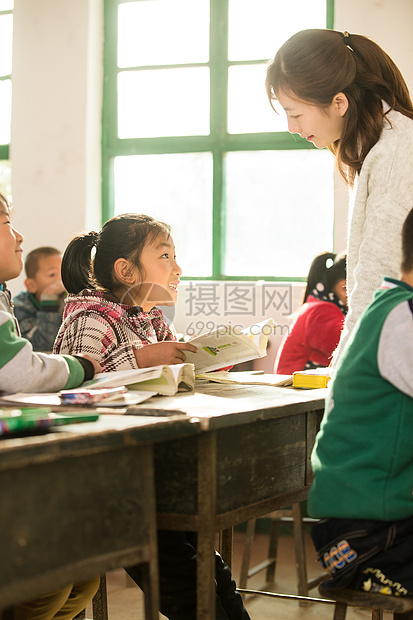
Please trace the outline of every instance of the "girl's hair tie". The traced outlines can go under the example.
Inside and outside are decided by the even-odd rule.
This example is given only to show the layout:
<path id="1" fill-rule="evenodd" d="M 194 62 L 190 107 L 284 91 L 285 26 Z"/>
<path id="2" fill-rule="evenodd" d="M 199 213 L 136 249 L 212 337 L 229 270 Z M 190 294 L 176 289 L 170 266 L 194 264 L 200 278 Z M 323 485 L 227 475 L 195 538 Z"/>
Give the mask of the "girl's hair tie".
<path id="1" fill-rule="evenodd" d="M 93 243 L 91 244 L 94 246 L 96 245 L 99 237 L 99 233 L 95 232 L 96 231 L 91 231 L 88 236 L 92 239 Z"/>
<path id="2" fill-rule="evenodd" d="M 345 31 L 343 33 L 343 37 L 345 45 L 351 49 L 352 51 L 351 40 L 351 36 L 349 32 Z"/>

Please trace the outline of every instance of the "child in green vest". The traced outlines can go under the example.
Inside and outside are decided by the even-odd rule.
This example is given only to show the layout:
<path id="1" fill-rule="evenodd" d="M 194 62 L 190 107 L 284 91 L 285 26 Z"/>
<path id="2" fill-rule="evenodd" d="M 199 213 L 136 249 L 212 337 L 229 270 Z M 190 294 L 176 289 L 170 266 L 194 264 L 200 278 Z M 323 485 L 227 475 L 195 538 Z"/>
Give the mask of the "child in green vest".
<path id="1" fill-rule="evenodd" d="M 319 560 L 332 578 L 326 584 L 329 589 L 346 588 L 397 596 L 413 596 L 413 264 L 413 209 L 404 222 L 402 233 L 402 259 L 400 280 L 385 277 L 372 302 L 362 315 L 339 360 L 331 384 L 324 417 L 312 456 L 312 465 L 315 476 L 309 496 L 308 511 L 311 516 L 323 519 L 312 529 Z"/>

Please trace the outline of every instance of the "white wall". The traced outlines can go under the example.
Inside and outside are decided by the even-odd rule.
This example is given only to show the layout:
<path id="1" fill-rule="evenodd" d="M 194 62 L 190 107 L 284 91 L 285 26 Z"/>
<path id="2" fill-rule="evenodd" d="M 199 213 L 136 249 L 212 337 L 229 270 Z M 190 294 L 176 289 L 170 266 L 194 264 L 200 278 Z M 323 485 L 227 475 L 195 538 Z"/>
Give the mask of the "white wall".
<path id="1" fill-rule="evenodd" d="M 412 93 L 413 93 L 413 40 L 411 34 L 413 23 L 413 0 L 335 0 L 335 22 L 334 26 L 336 30 L 365 35 L 373 40 L 383 48 L 393 59 L 401 71 Z M 335 250 L 340 251 L 345 249 L 345 236 L 347 217 L 347 191 L 342 180 L 336 174 L 336 193 L 335 197 L 336 209 L 335 236 Z"/>
<path id="2" fill-rule="evenodd" d="M 26 253 L 38 245 L 51 244 L 64 249 L 71 237 L 79 231 L 100 227 L 100 133 L 103 31 L 103 0 L 15 0 L 13 66 L 12 177 L 15 225 L 27 237 L 24 246 Z M 413 0 L 335 0 L 335 28 L 369 36 L 385 49 L 396 62 L 413 91 L 413 40 L 411 36 L 413 21 Z M 337 177 L 335 197 L 336 208 L 335 249 L 339 252 L 345 248 L 347 208 L 347 190 Z M 187 298 L 181 296 L 175 314 L 175 325 L 182 332 L 189 322 Z M 254 322 L 254 316 L 220 316 L 223 322 L 244 322 L 245 326 Z M 301 304 L 302 286 L 295 286 L 291 288 L 292 311 Z M 270 369 L 281 335 L 275 338 L 264 366 Z M 281 306 L 272 316 L 282 327 L 289 322 Z M 14 293 L 21 289 L 23 282 L 20 278 L 11 288 Z"/>
<path id="3" fill-rule="evenodd" d="M 372 39 L 387 52 L 399 67 L 412 93 L 413 91 L 413 41 L 412 37 L 413 17 L 413 1 L 407 0 L 335 0 L 335 29 L 357 34 L 362 34 Z"/>
<path id="4" fill-rule="evenodd" d="M 11 149 L 14 224 L 25 236 L 24 248 L 26 253 L 39 245 L 53 245 L 63 250 L 75 232 L 100 226 L 101 160 L 101 104 L 103 25 L 103 0 L 15 0 L 14 20 L 12 128 Z M 13 291 L 22 285 L 20 280 L 11 287 Z"/>

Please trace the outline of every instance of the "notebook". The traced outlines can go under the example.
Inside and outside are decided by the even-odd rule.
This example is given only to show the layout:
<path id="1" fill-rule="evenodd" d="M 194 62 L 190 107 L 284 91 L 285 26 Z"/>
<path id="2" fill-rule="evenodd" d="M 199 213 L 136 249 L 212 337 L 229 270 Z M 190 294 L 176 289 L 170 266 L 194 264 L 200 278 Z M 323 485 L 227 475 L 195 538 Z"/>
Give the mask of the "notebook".
<path id="1" fill-rule="evenodd" d="M 0 437 L 4 437 L 28 435 L 45 433 L 52 427 L 75 423 L 96 421 L 99 417 L 98 413 L 89 411 L 65 412 L 53 413 L 50 408 L 44 407 L 39 408 L 6 408 L 0 409 Z"/>

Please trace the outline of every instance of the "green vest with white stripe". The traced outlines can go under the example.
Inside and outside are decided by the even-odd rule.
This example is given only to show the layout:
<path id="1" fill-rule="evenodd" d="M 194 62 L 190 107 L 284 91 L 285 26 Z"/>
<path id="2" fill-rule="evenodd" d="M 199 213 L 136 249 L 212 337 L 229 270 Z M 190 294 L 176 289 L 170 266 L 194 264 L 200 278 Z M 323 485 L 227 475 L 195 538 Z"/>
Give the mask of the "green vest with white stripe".
<path id="1" fill-rule="evenodd" d="M 377 358 L 379 341 L 384 323 L 390 312 L 399 304 L 413 299 L 413 289 L 406 284 L 398 282 L 395 288 L 377 290 L 373 301 L 363 314 L 350 339 L 339 361 L 326 403 L 326 411 L 312 456 L 312 463 L 315 479 L 310 490 L 308 505 L 308 514 L 320 518 L 336 518 L 390 520 L 398 520 L 413 516 L 413 399 L 399 390 L 380 374 Z"/>

